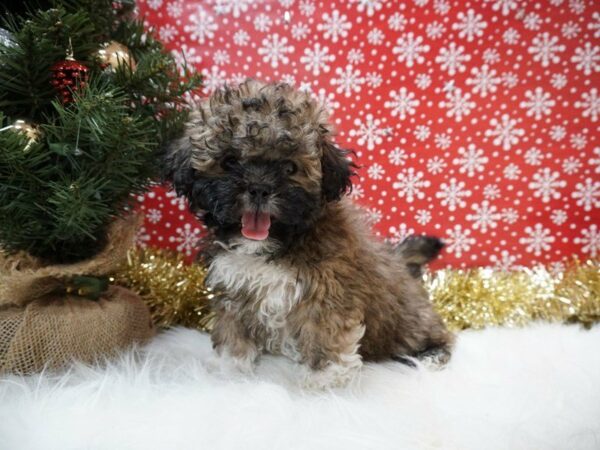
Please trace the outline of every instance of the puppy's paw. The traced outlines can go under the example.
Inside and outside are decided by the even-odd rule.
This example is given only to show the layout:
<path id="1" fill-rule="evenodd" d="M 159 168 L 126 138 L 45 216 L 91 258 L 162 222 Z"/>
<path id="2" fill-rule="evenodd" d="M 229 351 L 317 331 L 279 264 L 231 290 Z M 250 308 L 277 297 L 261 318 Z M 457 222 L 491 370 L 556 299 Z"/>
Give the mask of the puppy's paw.
<path id="1" fill-rule="evenodd" d="M 305 389 L 316 390 L 321 390 L 344 387 L 357 380 L 360 374 L 360 369 L 363 364 L 352 364 L 354 365 L 341 364 L 330 362 L 324 369 L 318 370 L 310 370 L 305 376 L 302 385 Z"/>
<path id="2" fill-rule="evenodd" d="M 242 357 L 235 357 L 225 350 L 219 353 L 215 352 L 207 359 L 206 364 L 207 369 L 210 373 L 227 374 L 240 374 L 250 375 L 254 374 L 254 370 L 256 365 L 257 353 L 247 354 Z"/>

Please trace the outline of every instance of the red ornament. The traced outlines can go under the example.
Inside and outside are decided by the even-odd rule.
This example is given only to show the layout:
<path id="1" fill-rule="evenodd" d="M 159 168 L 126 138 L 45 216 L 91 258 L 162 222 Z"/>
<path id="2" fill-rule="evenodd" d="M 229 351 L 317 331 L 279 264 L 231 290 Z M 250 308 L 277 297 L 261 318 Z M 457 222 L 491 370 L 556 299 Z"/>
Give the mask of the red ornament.
<path id="1" fill-rule="evenodd" d="M 70 44 L 65 60 L 58 62 L 51 67 L 52 77 L 51 83 L 57 92 L 58 96 L 63 104 L 71 103 L 73 100 L 73 93 L 87 84 L 89 68 L 82 63 L 74 59 Z"/>

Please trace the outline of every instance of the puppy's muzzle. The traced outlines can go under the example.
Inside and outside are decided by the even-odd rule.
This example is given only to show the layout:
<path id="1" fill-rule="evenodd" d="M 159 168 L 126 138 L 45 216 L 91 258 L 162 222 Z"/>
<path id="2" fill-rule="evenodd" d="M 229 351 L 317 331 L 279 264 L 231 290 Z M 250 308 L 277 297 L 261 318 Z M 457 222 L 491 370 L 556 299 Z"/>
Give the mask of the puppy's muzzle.
<path id="1" fill-rule="evenodd" d="M 251 202 L 257 204 L 255 205 L 260 205 L 266 203 L 273 191 L 271 187 L 265 184 L 255 183 L 249 185 L 247 189 Z"/>

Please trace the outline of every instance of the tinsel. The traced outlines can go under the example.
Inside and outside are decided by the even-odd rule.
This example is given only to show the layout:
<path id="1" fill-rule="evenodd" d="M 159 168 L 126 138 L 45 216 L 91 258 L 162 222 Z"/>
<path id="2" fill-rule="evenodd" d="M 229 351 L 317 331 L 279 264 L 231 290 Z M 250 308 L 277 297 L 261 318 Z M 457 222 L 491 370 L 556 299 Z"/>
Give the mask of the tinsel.
<path id="1" fill-rule="evenodd" d="M 470 328 L 480 329 L 489 326 L 524 326 L 534 321 L 575 322 L 588 326 L 600 320 L 600 261 L 579 262 L 574 261 L 562 272 L 557 274 L 541 267 L 508 271 L 484 268 L 465 270 L 444 269 L 425 274 L 424 281 L 436 308 L 450 329 L 455 330 Z M 216 294 L 204 285 L 207 270 L 205 266 L 199 263 L 188 265 L 180 254 L 158 249 L 135 249 L 130 252 L 126 266 L 114 276 L 114 281 L 131 288 L 140 294 L 148 303 L 156 324 L 163 327 L 180 325 L 209 331 L 212 323 L 212 317 L 209 311 L 209 300 Z"/>

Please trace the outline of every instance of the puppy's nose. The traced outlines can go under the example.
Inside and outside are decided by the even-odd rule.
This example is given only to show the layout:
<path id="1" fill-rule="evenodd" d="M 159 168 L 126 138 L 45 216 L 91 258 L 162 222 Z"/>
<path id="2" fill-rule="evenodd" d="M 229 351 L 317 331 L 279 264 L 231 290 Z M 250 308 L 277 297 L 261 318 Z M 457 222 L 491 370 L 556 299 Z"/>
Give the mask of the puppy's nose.
<path id="1" fill-rule="evenodd" d="M 248 191 L 252 200 L 259 201 L 265 200 L 272 192 L 271 188 L 267 185 L 263 184 L 252 184 L 248 186 Z"/>

